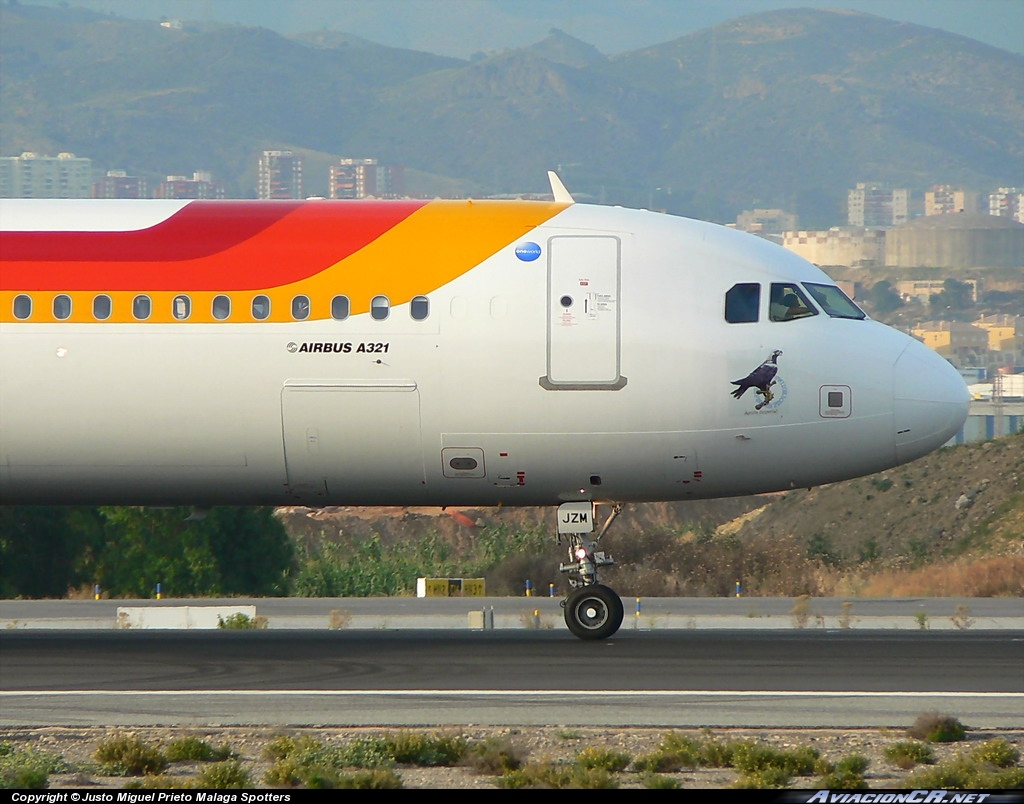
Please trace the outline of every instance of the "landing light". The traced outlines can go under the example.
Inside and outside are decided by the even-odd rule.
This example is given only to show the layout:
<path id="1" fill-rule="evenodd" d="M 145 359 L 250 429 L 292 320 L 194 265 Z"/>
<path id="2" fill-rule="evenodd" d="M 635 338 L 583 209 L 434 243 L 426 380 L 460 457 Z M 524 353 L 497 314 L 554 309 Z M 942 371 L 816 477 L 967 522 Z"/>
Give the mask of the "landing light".
<path id="1" fill-rule="evenodd" d="M 587 549 L 581 547 L 576 550 L 576 555 L 578 559 L 582 560 L 587 557 Z"/>

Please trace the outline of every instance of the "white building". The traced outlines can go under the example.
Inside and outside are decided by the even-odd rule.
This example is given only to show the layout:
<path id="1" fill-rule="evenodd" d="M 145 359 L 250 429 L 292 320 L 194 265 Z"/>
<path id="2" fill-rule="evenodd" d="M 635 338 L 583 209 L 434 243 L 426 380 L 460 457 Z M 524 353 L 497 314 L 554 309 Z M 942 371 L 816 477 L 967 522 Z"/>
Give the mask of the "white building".
<path id="1" fill-rule="evenodd" d="M 71 153 L 60 153 L 57 157 L 43 156 L 30 152 L 25 152 L 17 157 L 0 157 L 0 198 L 91 198 L 94 179 L 91 159 L 78 157 Z"/>

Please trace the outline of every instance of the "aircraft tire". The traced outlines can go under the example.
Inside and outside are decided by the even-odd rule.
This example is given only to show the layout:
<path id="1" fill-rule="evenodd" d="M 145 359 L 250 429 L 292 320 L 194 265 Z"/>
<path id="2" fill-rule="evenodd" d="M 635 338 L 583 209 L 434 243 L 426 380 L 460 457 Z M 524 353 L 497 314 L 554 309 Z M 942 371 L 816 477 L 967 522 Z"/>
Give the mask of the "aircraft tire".
<path id="1" fill-rule="evenodd" d="M 570 631 L 579 638 L 590 640 L 607 639 L 617 632 L 622 623 L 624 612 L 622 601 L 616 592 L 604 585 L 596 584 L 579 588 L 570 593 L 564 604 L 564 619 Z"/>

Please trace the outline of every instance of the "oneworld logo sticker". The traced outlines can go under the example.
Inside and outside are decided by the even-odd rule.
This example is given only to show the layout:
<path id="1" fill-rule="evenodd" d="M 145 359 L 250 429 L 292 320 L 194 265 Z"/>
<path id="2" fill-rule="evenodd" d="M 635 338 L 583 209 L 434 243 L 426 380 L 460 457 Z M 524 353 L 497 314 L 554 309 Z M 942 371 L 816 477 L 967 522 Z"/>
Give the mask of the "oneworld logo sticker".
<path id="1" fill-rule="evenodd" d="M 525 262 L 532 262 L 539 258 L 541 254 L 541 248 L 539 244 L 528 241 L 517 245 L 515 249 L 515 253 L 518 259 Z"/>

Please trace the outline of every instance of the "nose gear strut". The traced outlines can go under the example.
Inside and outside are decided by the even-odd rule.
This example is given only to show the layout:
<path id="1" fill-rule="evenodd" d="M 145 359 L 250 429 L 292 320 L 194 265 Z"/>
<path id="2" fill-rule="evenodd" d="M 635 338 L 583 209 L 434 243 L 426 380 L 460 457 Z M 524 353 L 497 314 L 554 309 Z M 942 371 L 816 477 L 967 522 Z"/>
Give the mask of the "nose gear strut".
<path id="1" fill-rule="evenodd" d="M 605 639 L 613 635 L 621 626 L 624 611 L 621 599 L 613 590 L 598 582 L 598 568 L 616 563 L 610 555 L 597 549 L 600 541 L 622 509 L 622 504 L 615 504 L 597 535 L 593 534 L 595 504 L 591 503 L 566 503 L 559 506 L 558 542 L 568 541 L 569 562 L 560 564 L 560 571 L 566 574 L 572 590 L 562 603 L 565 621 L 571 632 L 579 638 L 592 640 Z"/>

